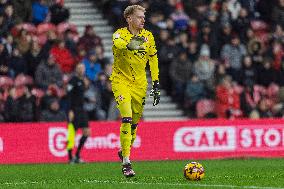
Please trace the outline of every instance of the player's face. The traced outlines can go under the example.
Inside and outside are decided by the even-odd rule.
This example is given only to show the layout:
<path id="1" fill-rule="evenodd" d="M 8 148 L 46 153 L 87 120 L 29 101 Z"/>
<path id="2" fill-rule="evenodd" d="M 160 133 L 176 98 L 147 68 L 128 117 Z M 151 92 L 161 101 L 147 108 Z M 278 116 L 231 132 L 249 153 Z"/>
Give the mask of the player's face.
<path id="1" fill-rule="evenodd" d="M 144 11 L 140 10 L 135 10 L 134 12 L 129 18 L 128 22 L 130 26 L 138 30 L 140 30 L 144 28 L 145 19 L 145 15 Z"/>

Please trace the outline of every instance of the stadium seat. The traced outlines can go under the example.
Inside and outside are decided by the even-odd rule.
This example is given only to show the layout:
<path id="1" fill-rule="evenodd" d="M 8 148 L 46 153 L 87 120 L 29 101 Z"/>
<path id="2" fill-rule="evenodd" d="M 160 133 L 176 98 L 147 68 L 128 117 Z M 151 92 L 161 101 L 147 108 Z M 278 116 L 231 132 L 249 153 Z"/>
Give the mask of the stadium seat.
<path id="1" fill-rule="evenodd" d="M 20 24 L 19 24 L 15 26 L 11 29 L 11 32 L 13 36 L 17 36 L 20 30 L 24 29 L 25 30 L 30 34 L 35 35 L 37 32 L 37 28 L 31 23 L 22 23 Z"/>
<path id="2" fill-rule="evenodd" d="M 57 27 L 57 31 L 59 34 L 63 33 L 68 29 L 72 31 L 73 32 L 78 34 L 77 27 L 73 24 L 65 22 L 58 24 Z"/>
<path id="3" fill-rule="evenodd" d="M 21 74 L 19 75 L 15 78 L 15 79 L 14 83 L 15 87 L 20 87 L 26 85 L 32 85 L 34 82 L 32 77 L 27 75 Z"/>
<path id="4" fill-rule="evenodd" d="M 198 118 L 204 118 L 205 115 L 209 113 L 215 113 L 215 101 L 210 99 L 201 99 L 203 100 L 199 100 L 196 105 L 196 113 Z"/>
<path id="5" fill-rule="evenodd" d="M 13 86 L 14 84 L 14 82 L 12 78 L 5 76 L 0 76 L 0 88 L 4 89 L 4 90 L 9 88 Z"/>
<path id="6" fill-rule="evenodd" d="M 267 31 L 269 27 L 268 27 L 267 23 L 263 22 L 265 21 L 257 20 L 252 20 L 250 24 L 253 30 L 256 31 Z"/>
<path id="7" fill-rule="evenodd" d="M 54 24 L 50 23 L 41 23 L 43 24 L 39 24 L 37 27 L 37 34 L 39 35 L 47 32 L 52 30 L 55 31 L 56 31 L 56 26 Z"/>

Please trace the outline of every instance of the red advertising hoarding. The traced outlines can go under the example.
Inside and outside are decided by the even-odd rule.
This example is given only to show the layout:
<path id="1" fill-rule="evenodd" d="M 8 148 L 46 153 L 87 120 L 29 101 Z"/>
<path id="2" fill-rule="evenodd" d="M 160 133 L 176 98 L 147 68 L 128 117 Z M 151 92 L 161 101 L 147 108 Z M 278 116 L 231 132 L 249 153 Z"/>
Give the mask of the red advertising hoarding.
<path id="1" fill-rule="evenodd" d="M 172 122 L 144 122 L 140 123 L 136 141 L 133 146 L 131 156 L 131 160 L 183 160 L 210 159 L 236 157 L 284 157 L 284 120 L 272 120 L 237 120 L 233 121 L 225 120 L 203 120 Z M 66 133 L 67 135 L 66 123 L 24 123 L 20 124 L 0 124 L 0 164 L 29 163 L 44 163 L 67 162 L 66 141 Z M 119 138 L 119 122 L 92 122 L 90 125 L 92 133 L 88 139 L 82 152 L 82 156 L 85 160 L 90 162 L 97 161 L 118 161 L 117 152 L 120 147 Z M 76 146 L 80 138 L 80 133 L 76 139 Z"/>

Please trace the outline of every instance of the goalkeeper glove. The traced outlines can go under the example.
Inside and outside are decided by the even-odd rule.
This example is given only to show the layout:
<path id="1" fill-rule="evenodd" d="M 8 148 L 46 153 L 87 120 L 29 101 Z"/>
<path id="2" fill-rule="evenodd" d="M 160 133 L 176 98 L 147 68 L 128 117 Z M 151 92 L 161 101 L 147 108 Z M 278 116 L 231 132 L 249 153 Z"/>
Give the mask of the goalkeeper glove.
<path id="1" fill-rule="evenodd" d="M 138 36 L 134 36 L 130 41 L 128 45 L 127 43 L 127 48 L 130 50 L 145 50 L 145 48 L 141 45 L 145 42 L 145 38 L 143 37 Z"/>
<path id="2" fill-rule="evenodd" d="M 159 104 L 160 98 L 160 94 L 159 83 L 157 80 L 153 82 L 153 84 L 152 88 L 150 92 L 150 97 L 153 97 L 154 99 L 153 106 L 157 106 L 155 105 Z"/>

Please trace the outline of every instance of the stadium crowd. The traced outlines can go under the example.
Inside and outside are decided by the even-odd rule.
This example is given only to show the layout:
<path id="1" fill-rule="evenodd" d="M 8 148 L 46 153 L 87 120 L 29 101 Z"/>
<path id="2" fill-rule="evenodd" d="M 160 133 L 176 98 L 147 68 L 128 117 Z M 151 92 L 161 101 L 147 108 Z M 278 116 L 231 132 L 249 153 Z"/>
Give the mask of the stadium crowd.
<path id="1" fill-rule="evenodd" d="M 284 87 L 284 63 L 283 54 L 284 0 L 182 0 L 148 0 L 143 1 L 135 0 L 119 0 L 113 1 L 105 0 L 97 3 L 111 23 L 117 28 L 124 24 L 120 16 L 125 7 L 129 4 L 141 3 L 147 10 L 147 28 L 155 34 L 158 49 L 160 73 L 160 83 L 186 113 L 190 117 L 214 117 L 234 119 L 248 117 L 252 118 L 283 117 Z"/>
<path id="2" fill-rule="evenodd" d="M 255 118 L 284 117 L 284 61 L 283 56 L 284 28 L 284 0 L 166 0 L 105 0 L 97 1 L 93 0 L 115 29 L 124 25 L 122 15 L 124 8 L 130 4 L 141 4 L 147 9 L 146 16 L 146 27 L 154 34 L 158 50 L 161 85 L 190 118 L 199 117 L 241 118 L 246 117 Z M 95 26 L 87 25 L 83 35 L 79 36 L 76 26 L 68 22 L 70 14 L 69 9 L 65 8 L 63 0 L 0 0 L 0 122 L 66 121 L 66 90 L 69 78 L 73 74 L 75 65 L 81 61 L 86 65 L 86 76 L 90 81 L 85 96 L 85 107 L 91 120 L 116 120 L 118 115 L 115 109 L 115 103 L 108 78 L 112 70 L 112 62 L 104 56 L 104 49 L 101 38 L 95 32 Z"/>

